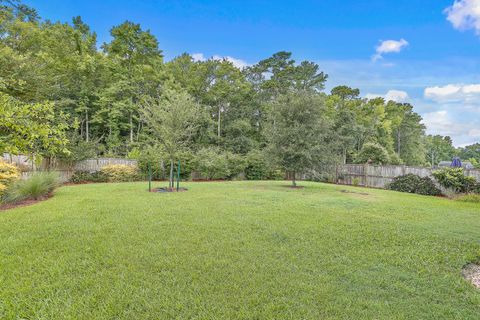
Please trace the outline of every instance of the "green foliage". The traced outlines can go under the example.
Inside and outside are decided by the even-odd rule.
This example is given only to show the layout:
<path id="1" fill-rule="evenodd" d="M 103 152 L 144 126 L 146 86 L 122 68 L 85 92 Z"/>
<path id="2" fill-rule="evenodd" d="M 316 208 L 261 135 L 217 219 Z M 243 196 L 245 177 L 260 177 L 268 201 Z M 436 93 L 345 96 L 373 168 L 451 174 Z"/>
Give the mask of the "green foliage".
<path id="1" fill-rule="evenodd" d="M 461 148 L 459 148 L 458 156 L 462 159 L 467 159 L 471 161 L 473 165 L 477 168 L 480 168 L 480 143 L 474 143 L 474 144 Z"/>
<path id="2" fill-rule="evenodd" d="M 411 174 L 406 175 L 397 177 L 387 187 L 387 189 L 402 192 L 412 193 L 424 195 L 438 196 L 442 194 L 441 190 L 438 189 L 432 179 L 428 177 L 421 177 L 417 175 Z"/>
<path id="3" fill-rule="evenodd" d="M 151 147 L 145 147 L 140 153 L 139 157 L 137 158 L 139 171 L 140 171 L 141 175 L 148 178 L 149 170 L 150 169 L 152 175 L 152 179 L 158 180 L 165 178 L 165 164 L 164 159 L 166 158 L 159 148 Z"/>
<path id="4" fill-rule="evenodd" d="M 138 171 L 137 167 L 133 166 L 125 165 L 120 165 L 109 165 L 105 166 L 100 170 L 101 174 L 107 177 L 107 182 L 125 182 L 141 180 L 141 177 Z"/>
<path id="5" fill-rule="evenodd" d="M 178 160 L 179 154 L 187 150 L 192 138 L 195 133 L 198 126 L 197 120 L 202 111 L 199 106 L 187 92 L 183 91 L 177 91 L 166 87 L 160 98 L 146 98 L 143 104 L 142 113 L 152 140 L 159 144 L 171 166 Z M 170 186 L 173 186 L 174 181 L 173 173 L 170 177 Z"/>
<path id="6" fill-rule="evenodd" d="M 59 157 L 62 161 L 68 164 L 73 165 L 77 162 L 87 159 L 96 158 L 99 152 L 100 146 L 99 144 L 91 141 L 86 141 L 81 138 L 78 134 L 75 133 L 68 136 L 68 142 L 66 146 L 69 152 L 67 153 L 62 153 Z"/>
<path id="7" fill-rule="evenodd" d="M 360 182 L 360 178 L 356 177 L 352 179 L 352 185 L 355 186 L 359 186 Z"/>
<path id="8" fill-rule="evenodd" d="M 229 179 L 235 179 L 239 177 L 244 173 L 246 166 L 246 161 L 244 156 L 236 154 L 229 152 L 225 152 L 225 156 L 227 160 L 228 169 L 229 173 L 227 177 Z"/>
<path id="9" fill-rule="evenodd" d="M 272 122 L 269 134 L 270 141 L 269 150 L 272 156 L 285 171 L 292 172 L 293 184 L 295 186 L 295 172 L 301 172 L 313 167 L 317 163 L 321 161 L 321 155 L 325 153 L 325 148 L 327 145 L 327 135 L 329 131 L 329 124 L 323 116 L 323 111 L 325 107 L 324 100 L 319 96 L 314 95 L 306 91 L 297 91 L 281 96 L 278 100 L 271 105 L 272 111 Z"/>
<path id="10" fill-rule="evenodd" d="M 478 160 L 476 159 L 478 158 L 470 158 L 467 160 L 470 161 L 470 162 L 473 166 L 475 169 L 480 169 L 480 161 Z"/>
<path id="11" fill-rule="evenodd" d="M 273 162 L 268 158 L 268 154 L 266 152 L 257 150 L 253 150 L 246 156 L 245 161 L 246 161 L 244 173 L 247 180 L 283 180 L 285 176 L 284 172 Z"/>
<path id="12" fill-rule="evenodd" d="M 126 157 L 127 159 L 138 160 L 140 157 L 142 152 L 141 151 L 139 148 L 135 147 L 136 148 L 132 148 L 128 153 Z"/>
<path id="13" fill-rule="evenodd" d="M 441 161 L 449 161 L 455 156 L 456 152 L 452 139 L 448 136 L 444 137 L 439 135 L 431 136 L 433 135 L 429 135 L 425 138 L 426 142 L 426 159 L 432 167 L 436 165 Z"/>
<path id="14" fill-rule="evenodd" d="M 193 166 L 200 174 L 208 179 L 225 179 L 231 175 L 228 159 L 225 154 L 221 152 L 218 148 L 204 148 L 197 152 L 193 161 Z"/>
<path id="15" fill-rule="evenodd" d="M 475 177 L 465 176 L 463 168 L 444 168 L 434 171 L 432 174 L 441 186 L 454 192 L 459 193 L 466 193 L 473 192 L 476 187 L 476 181 Z"/>
<path id="16" fill-rule="evenodd" d="M 240 174 L 244 172 L 246 165 L 246 161 L 242 156 L 227 152 L 223 152 L 218 148 L 213 147 L 209 148 L 205 148 L 198 151 L 192 161 L 192 169 L 208 179 L 231 179 L 236 177 Z"/>
<path id="17" fill-rule="evenodd" d="M 441 160 L 450 160 L 455 153 L 478 164 L 480 160 L 478 144 L 455 150 L 450 137 L 426 136 L 420 115 L 414 112 L 412 105 L 380 99 L 361 99 L 360 90 L 342 85 L 333 88 L 330 95 L 323 93 L 328 76 L 313 61 L 295 61 L 291 52 L 280 51 L 248 67 L 238 69 L 229 59 L 210 59 L 199 61 L 185 53 L 165 63 L 163 53 L 155 36 L 135 22 L 126 21 L 110 29 L 110 41 L 99 46 L 95 32 L 79 17 L 74 17 L 70 23 L 42 20 L 34 9 L 15 1 L 2 1 L 0 22 L 0 152 L 22 153 L 34 158 L 58 158 L 70 164 L 83 159 L 98 156 L 141 158 L 144 146 L 161 146 L 166 168 L 179 159 L 185 163 L 185 174 L 190 170 L 190 161 L 180 159 L 186 153 L 210 147 L 219 147 L 222 152 L 230 152 L 244 156 L 254 151 L 270 150 L 270 170 L 311 172 L 332 159 L 342 163 L 365 162 L 370 158 L 362 157 L 370 142 L 375 142 L 386 151 L 375 158 L 373 163 L 415 165 L 436 164 Z M 252 176 L 266 176 L 261 172 Z"/>
<path id="18" fill-rule="evenodd" d="M 255 150 L 251 152 L 246 156 L 246 161 L 245 176 L 247 180 L 267 180 L 270 176 L 270 164 L 268 163 L 266 155 L 262 151 Z"/>
<path id="19" fill-rule="evenodd" d="M 358 155 L 357 155 L 355 159 L 356 163 L 361 163 L 382 164 L 388 164 L 390 158 L 386 149 L 377 143 L 366 143 L 362 148 Z"/>
<path id="20" fill-rule="evenodd" d="M 15 154 L 23 153 L 48 156 L 68 152 L 66 148 L 67 141 L 65 132 L 68 126 L 65 122 L 65 118 L 63 114 L 55 114 L 53 103 L 24 103 L 12 97 L 0 92 L 0 153 L 7 152 Z"/>
<path id="21" fill-rule="evenodd" d="M 57 187 L 60 185 L 59 177 L 57 173 L 51 172 L 36 172 L 32 176 L 25 180 L 19 180 L 15 182 L 12 186 L 8 188 L 4 196 L 4 201 L 8 203 L 13 202 L 17 202 L 30 199 L 37 200 L 47 196 Z"/>
<path id="22" fill-rule="evenodd" d="M 100 171 L 95 172 L 75 171 L 70 180 L 71 183 L 86 183 L 91 182 L 96 183 L 107 182 L 108 180 L 108 176 L 104 173 Z"/>

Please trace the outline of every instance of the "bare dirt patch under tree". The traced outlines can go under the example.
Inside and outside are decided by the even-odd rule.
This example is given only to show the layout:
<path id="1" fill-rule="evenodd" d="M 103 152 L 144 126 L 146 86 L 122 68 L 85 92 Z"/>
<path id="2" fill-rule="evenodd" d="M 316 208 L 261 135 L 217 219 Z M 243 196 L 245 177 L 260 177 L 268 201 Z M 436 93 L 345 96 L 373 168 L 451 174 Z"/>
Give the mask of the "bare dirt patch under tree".
<path id="1" fill-rule="evenodd" d="M 465 266 L 462 272 L 462 274 L 466 280 L 472 283 L 476 288 L 480 289 L 480 265 L 471 263 L 466 266 Z"/>

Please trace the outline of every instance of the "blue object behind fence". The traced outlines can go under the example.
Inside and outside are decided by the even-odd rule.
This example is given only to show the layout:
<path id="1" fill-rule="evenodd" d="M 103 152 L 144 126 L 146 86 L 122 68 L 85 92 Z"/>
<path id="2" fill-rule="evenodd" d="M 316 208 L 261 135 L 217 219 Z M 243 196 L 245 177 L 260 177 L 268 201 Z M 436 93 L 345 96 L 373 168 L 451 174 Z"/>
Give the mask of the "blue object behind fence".
<path id="1" fill-rule="evenodd" d="M 460 158 L 456 157 L 454 157 L 451 164 L 451 167 L 455 167 L 460 168 L 462 167 L 462 164 Z"/>

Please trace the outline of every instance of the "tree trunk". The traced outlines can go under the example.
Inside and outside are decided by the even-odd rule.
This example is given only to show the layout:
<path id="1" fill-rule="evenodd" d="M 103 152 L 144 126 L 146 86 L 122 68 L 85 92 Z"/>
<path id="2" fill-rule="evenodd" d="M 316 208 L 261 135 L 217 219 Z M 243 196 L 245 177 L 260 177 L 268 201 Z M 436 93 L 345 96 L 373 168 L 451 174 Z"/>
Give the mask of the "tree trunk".
<path id="1" fill-rule="evenodd" d="M 169 184 L 169 188 L 172 189 L 174 185 L 173 180 L 173 173 L 174 163 L 172 158 L 170 161 L 170 171 Z"/>
<path id="2" fill-rule="evenodd" d="M 133 143 L 133 129 L 134 131 L 133 124 L 133 116 L 131 112 L 130 115 L 130 119 L 129 117 L 130 127 L 130 142 Z"/>
<path id="3" fill-rule="evenodd" d="M 296 187 L 297 186 L 296 181 L 296 173 L 297 172 L 293 171 L 292 179 L 292 183 L 293 187 Z"/>
<path id="4" fill-rule="evenodd" d="M 401 138 L 400 129 L 398 129 L 397 132 L 397 153 L 400 158 L 401 146 Z"/>
<path id="5" fill-rule="evenodd" d="M 343 148 L 343 164 L 346 164 L 347 156 L 347 149 L 345 148 Z"/>
<path id="6" fill-rule="evenodd" d="M 88 108 L 86 111 L 85 117 L 86 122 L 85 126 L 86 136 L 86 142 L 89 142 L 89 119 Z"/>
<path id="7" fill-rule="evenodd" d="M 217 134 L 219 138 L 221 135 L 221 105 L 219 105 L 218 114 L 218 123 Z"/>
<path id="8" fill-rule="evenodd" d="M 137 143 L 139 140 L 139 138 L 142 125 L 142 121 L 140 121 L 139 120 L 137 130 L 136 137 Z"/>

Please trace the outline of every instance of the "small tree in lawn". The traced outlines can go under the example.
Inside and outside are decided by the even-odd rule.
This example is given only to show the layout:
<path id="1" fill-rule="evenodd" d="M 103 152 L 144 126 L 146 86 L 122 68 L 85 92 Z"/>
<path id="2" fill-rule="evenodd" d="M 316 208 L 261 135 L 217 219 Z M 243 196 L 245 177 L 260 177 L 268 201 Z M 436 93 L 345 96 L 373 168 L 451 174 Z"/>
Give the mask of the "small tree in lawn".
<path id="1" fill-rule="evenodd" d="M 149 97 L 145 98 L 142 108 L 142 114 L 154 141 L 158 142 L 164 150 L 169 159 L 170 163 L 169 188 L 173 188 L 174 184 L 174 177 L 173 173 L 174 163 L 181 151 L 187 147 L 190 140 L 197 128 L 196 124 L 200 109 L 198 105 L 188 93 L 167 88 L 162 93 L 160 97 Z"/>
<path id="2" fill-rule="evenodd" d="M 271 128 L 270 137 L 270 152 L 284 169 L 292 174 L 292 184 L 296 187 L 296 173 L 305 171 L 314 167 L 321 158 L 325 156 L 324 152 L 325 148 L 325 134 L 328 130 L 328 125 L 323 115 L 324 105 L 323 97 L 315 93 L 303 91 L 295 91 L 283 95 L 279 97 L 273 102 L 272 109 L 273 124 Z"/>

